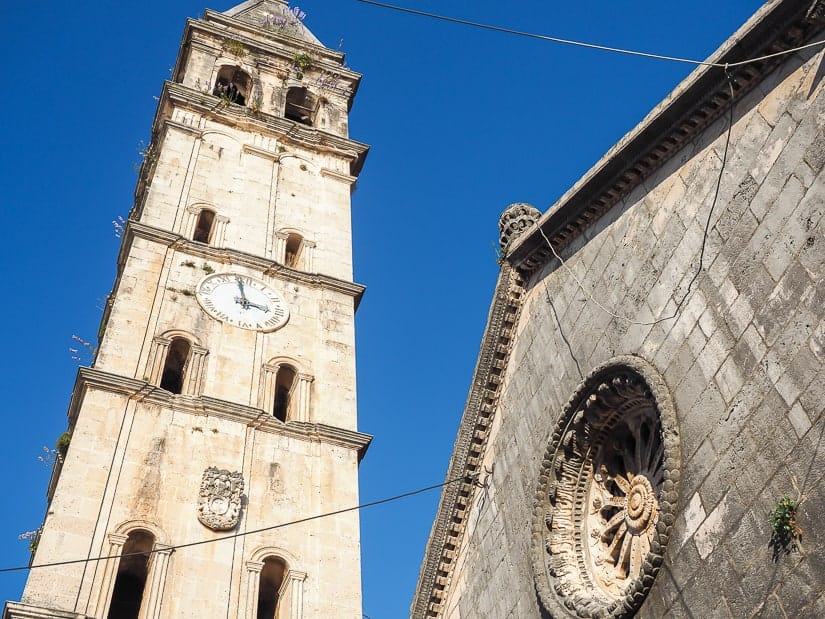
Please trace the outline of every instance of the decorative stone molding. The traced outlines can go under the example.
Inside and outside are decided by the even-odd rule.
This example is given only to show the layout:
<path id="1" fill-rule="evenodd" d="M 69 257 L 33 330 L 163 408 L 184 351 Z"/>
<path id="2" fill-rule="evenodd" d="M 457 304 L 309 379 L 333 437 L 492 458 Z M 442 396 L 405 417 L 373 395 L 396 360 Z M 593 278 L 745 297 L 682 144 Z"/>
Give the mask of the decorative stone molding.
<path id="1" fill-rule="evenodd" d="M 274 256 L 276 261 L 280 264 L 286 264 L 286 245 L 290 234 L 295 233 L 301 236 L 301 241 L 299 255 L 297 263 L 293 268 L 309 273 L 313 272 L 314 266 L 314 250 L 316 246 L 316 242 L 306 239 L 300 231 L 291 229 L 283 229 L 275 232 Z"/>
<path id="2" fill-rule="evenodd" d="M 171 247 L 187 254 L 234 267 L 246 267 L 257 270 L 264 275 L 275 276 L 300 285 L 331 290 L 353 297 L 357 308 L 366 287 L 356 283 L 317 273 L 309 273 L 288 267 L 280 263 L 234 249 L 213 247 L 192 241 L 179 235 L 129 219 L 127 223 L 118 259 L 118 279 L 121 275 L 123 267 L 135 238 L 144 239 Z M 104 310 L 103 322 L 107 321 L 111 308 L 108 304 Z"/>
<path id="3" fill-rule="evenodd" d="M 678 427 L 672 402 L 663 380 L 650 365 L 635 357 L 619 357 L 597 368 L 584 381 L 562 411 L 541 466 L 534 513 L 532 549 L 535 583 L 543 607 L 554 617 L 625 617 L 633 615 L 645 598 L 663 560 L 666 545 L 676 514 L 681 461 Z"/>
<path id="4" fill-rule="evenodd" d="M 88 619 L 87 615 L 67 611 L 63 611 L 38 607 L 16 602 L 7 602 L 2 615 L 2 619 Z"/>
<path id="5" fill-rule="evenodd" d="M 326 443 L 357 451 L 359 461 L 363 458 L 372 440 L 372 435 L 325 424 L 296 421 L 285 424 L 273 418 L 271 413 L 261 409 L 207 396 L 185 397 L 174 395 L 144 381 L 118 375 L 91 368 L 80 367 L 78 371 L 69 408 L 69 424 L 74 423 L 86 394 L 90 389 L 120 394 L 128 398 L 146 402 L 193 414 L 204 415 L 244 423 L 259 430 L 290 437 L 299 440 Z"/>
<path id="6" fill-rule="evenodd" d="M 433 526 L 431 530 L 411 610 L 411 618 L 419 619 L 439 616 L 443 608 L 444 597 L 452 576 L 455 564 L 456 548 L 460 546 L 476 487 L 472 480 L 480 473 L 483 454 L 496 411 L 503 377 L 506 370 L 512 345 L 515 326 L 518 322 L 523 300 L 523 281 L 515 270 L 506 263 L 502 265 L 470 390 L 446 478 L 465 480 L 444 486 Z"/>
<path id="7" fill-rule="evenodd" d="M 177 332 L 168 332 L 154 338 L 151 345 L 146 370 L 146 376 L 149 382 L 156 385 L 160 384 L 161 376 L 169 347 L 174 337 L 182 337 L 190 341 L 191 348 L 184 372 L 184 377 L 181 395 L 196 396 L 200 394 L 202 378 L 204 374 L 205 360 L 209 350 L 194 342 L 194 337 L 189 333 Z"/>
<path id="8" fill-rule="evenodd" d="M 123 549 L 128 537 L 129 532 L 138 529 L 144 529 L 152 533 L 156 540 L 153 546 L 149 562 L 149 569 L 144 587 L 143 598 L 140 617 L 144 619 L 159 619 L 161 615 L 161 606 L 168 568 L 169 559 L 173 551 L 172 547 L 166 544 L 158 542 L 159 529 L 146 521 L 133 521 L 118 527 L 118 533 L 111 533 L 107 536 L 109 547 L 103 567 L 103 573 L 98 589 L 97 609 L 93 617 L 104 617 L 108 616 L 113 591 Z"/>
<path id="9" fill-rule="evenodd" d="M 561 251 L 640 185 L 718 119 L 729 113 L 730 106 L 741 100 L 788 57 L 778 54 L 809 42 L 825 28 L 825 2 L 809 1 L 765 3 L 764 10 L 759 11 L 707 60 L 708 65 L 696 69 L 669 96 L 626 135 L 538 220 L 542 235 L 537 228 L 512 243 L 506 259 L 527 276 L 554 259 L 544 237 L 550 240 L 557 252 Z M 728 81 L 718 67 L 764 56 L 763 60 L 732 68 L 734 96 L 732 100 Z"/>
<path id="10" fill-rule="evenodd" d="M 200 488 L 198 503 L 198 520 L 205 526 L 215 531 L 226 531 L 234 529 L 239 522 L 242 504 L 242 497 L 244 489 L 244 480 L 241 472 L 232 472 L 214 467 L 209 467 L 204 471 Z"/>
<path id="11" fill-rule="evenodd" d="M 194 235 L 197 220 L 202 210 L 207 209 L 216 212 L 210 237 L 209 245 L 216 247 L 223 247 L 225 236 L 226 227 L 230 221 L 228 217 L 218 214 L 215 208 L 210 205 L 199 204 L 186 206 L 185 212 L 181 226 L 182 233 L 190 240 Z"/>
<path id="12" fill-rule="evenodd" d="M 541 215 L 540 211 L 530 204 L 524 203 L 514 203 L 507 207 L 500 217 L 498 225 L 500 234 L 500 247 L 503 253 L 507 251 L 509 244 L 535 223 Z"/>
<path id="13" fill-rule="evenodd" d="M 290 392 L 287 421 L 311 422 L 311 385 L 314 380 L 314 376 L 298 371 L 293 388 Z M 291 360 L 279 360 L 264 365 L 260 385 L 258 406 L 272 416 L 274 410 L 276 379 L 278 371 L 283 365 L 288 365 L 298 370 L 297 364 Z"/>
<path id="14" fill-rule="evenodd" d="M 258 550 L 246 564 L 247 575 L 246 580 L 246 590 L 245 619 L 255 619 L 257 615 L 257 607 L 260 588 L 260 575 L 263 570 L 265 558 L 274 557 L 282 559 L 288 567 L 279 591 L 279 606 L 278 616 L 287 619 L 303 619 L 304 597 L 304 583 L 307 577 L 307 573 L 293 568 L 295 558 L 279 549 L 271 549 L 267 548 Z"/>

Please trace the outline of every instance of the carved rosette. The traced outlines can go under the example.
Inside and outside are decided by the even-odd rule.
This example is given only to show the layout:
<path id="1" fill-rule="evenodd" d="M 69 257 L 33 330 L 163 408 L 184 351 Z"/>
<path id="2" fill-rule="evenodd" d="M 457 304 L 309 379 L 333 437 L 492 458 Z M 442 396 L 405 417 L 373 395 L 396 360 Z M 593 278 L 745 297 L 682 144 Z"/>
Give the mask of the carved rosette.
<path id="1" fill-rule="evenodd" d="M 535 207 L 527 203 L 514 203 L 507 207 L 499 218 L 500 245 L 502 252 L 506 252 L 511 242 L 517 238 L 537 221 L 541 214 Z"/>
<path id="2" fill-rule="evenodd" d="M 620 357 L 596 369 L 582 384 L 565 407 L 547 449 L 540 472 L 533 526 L 533 565 L 539 599 L 553 617 L 625 617 L 633 615 L 644 600 L 659 569 L 676 512 L 681 459 L 676 417 L 665 384 L 653 368 L 636 357 Z"/>
<path id="3" fill-rule="evenodd" d="M 233 529 L 237 526 L 240 517 L 244 487 L 244 481 L 241 472 L 232 472 L 214 467 L 209 467 L 204 471 L 199 494 L 198 509 L 198 519 L 205 526 L 215 531 L 225 531 Z"/>

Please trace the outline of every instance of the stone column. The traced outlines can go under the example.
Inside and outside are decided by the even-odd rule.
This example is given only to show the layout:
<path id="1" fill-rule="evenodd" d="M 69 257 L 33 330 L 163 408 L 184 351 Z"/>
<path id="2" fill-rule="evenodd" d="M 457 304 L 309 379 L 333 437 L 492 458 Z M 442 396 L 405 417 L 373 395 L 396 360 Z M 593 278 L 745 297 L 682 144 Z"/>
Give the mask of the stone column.
<path id="1" fill-rule="evenodd" d="M 115 579 L 119 565 L 123 547 L 128 538 L 124 535 L 114 534 L 109 534 L 108 539 L 110 545 L 104 565 L 102 580 L 100 584 L 99 593 L 94 617 L 105 617 L 108 615 Z"/>
<path id="2" fill-rule="evenodd" d="M 283 231 L 277 231 L 275 234 L 275 242 L 273 254 L 274 260 L 280 264 L 285 264 L 286 256 L 286 242 L 288 238 L 288 233 Z"/>
<path id="3" fill-rule="evenodd" d="M 256 619 L 257 615 L 257 605 L 259 593 L 260 575 L 264 566 L 264 562 L 246 561 L 247 575 L 247 590 L 244 619 Z"/>
<path id="4" fill-rule="evenodd" d="M 309 241 L 305 239 L 303 242 L 302 257 L 302 270 L 310 273 L 314 272 L 314 250 L 316 246 L 315 241 Z"/>
<path id="5" fill-rule="evenodd" d="M 194 396 L 200 395 L 200 389 L 206 357 L 208 353 L 208 349 L 193 344 L 191 347 L 190 358 L 188 362 L 188 367 L 186 372 L 184 394 Z"/>
<path id="6" fill-rule="evenodd" d="M 155 337 L 152 342 L 149 358 L 146 370 L 146 377 L 151 384 L 159 385 L 164 362 L 166 358 L 171 340 L 160 337 Z"/>
<path id="7" fill-rule="evenodd" d="M 261 380 L 261 384 L 259 390 L 259 397 L 258 406 L 271 415 L 274 407 L 274 393 L 275 381 L 279 365 L 264 365 Z"/>
<path id="8" fill-rule="evenodd" d="M 152 561 L 144 591 L 144 597 L 145 601 L 143 605 L 144 611 L 140 615 L 142 619 L 160 619 L 161 615 L 161 607 L 169 558 L 173 551 L 172 548 L 162 544 L 156 544 L 154 550 Z"/>
<path id="9" fill-rule="evenodd" d="M 215 247 L 223 247 L 224 245 L 226 227 L 230 220 L 228 217 L 216 214 L 213 224 L 214 228 L 211 237 L 211 245 Z"/>
<path id="10" fill-rule="evenodd" d="M 200 212 L 200 209 L 194 206 L 190 205 L 185 208 L 181 223 L 179 233 L 190 240 L 194 234 L 194 230 L 198 216 Z"/>
<path id="11" fill-rule="evenodd" d="M 308 422 L 311 420 L 310 398 L 311 390 L 311 384 L 314 379 L 311 375 L 301 373 L 297 375 L 295 388 L 292 396 L 294 399 L 294 409 L 296 414 L 295 418 L 297 421 Z"/>
<path id="12" fill-rule="evenodd" d="M 290 601 L 288 619 L 303 619 L 303 586 L 307 575 L 305 572 L 301 572 L 294 570 L 290 570 L 287 575 L 286 584 L 290 592 Z"/>

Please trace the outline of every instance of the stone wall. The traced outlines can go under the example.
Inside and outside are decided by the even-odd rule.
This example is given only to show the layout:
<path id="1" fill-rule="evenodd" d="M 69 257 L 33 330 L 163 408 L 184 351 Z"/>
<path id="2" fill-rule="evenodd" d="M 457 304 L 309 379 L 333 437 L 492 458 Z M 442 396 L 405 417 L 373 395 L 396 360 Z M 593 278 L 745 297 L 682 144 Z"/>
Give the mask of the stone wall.
<path id="1" fill-rule="evenodd" d="M 542 457 L 565 404 L 591 369 L 622 354 L 641 357 L 661 375 L 674 403 L 681 446 L 681 484 L 676 518 L 664 561 L 639 616 L 746 617 L 825 616 L 825 534 L 820 526 L 825 504 L 825 283 L 825 173 L 825 89 L 822 82 L 823 54 L 810 51 L 792 56 L 737 105 L 718 196 L 708 235 L 703 233 L 723 163 L 728 124 L 726 113 L 563 250 L 566 267 L 553 260 L 530 278 L 482 467 L 493 471 L 472 499 L 440 617 L 526 618 L 543 617 L 535 590 L 531 553 L 535 498 Z M 782 496 L 800 497 L 804 497 L 796 517 L 805 533 L 796 551 L 773 556 L 768 515 Z M 702 242 L 707 241 L 699 277 L 688 289 L 699 265 Z"/>

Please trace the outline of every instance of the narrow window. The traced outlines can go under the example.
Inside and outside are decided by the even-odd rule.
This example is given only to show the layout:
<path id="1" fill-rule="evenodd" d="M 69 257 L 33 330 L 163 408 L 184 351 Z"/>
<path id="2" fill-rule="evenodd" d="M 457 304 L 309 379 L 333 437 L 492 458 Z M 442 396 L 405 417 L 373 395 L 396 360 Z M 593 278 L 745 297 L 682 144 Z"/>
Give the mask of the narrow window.
<path id="1" fill-rule="evenodd" d="M 161 378 L 160 387 L 175 394 L 179 394 L 182 392 L 185 367 L 188 360 L 191 347 L 190 343 L 184 338 L 174 338 L 169 346 Z"/>
<path id="2" fill-rule="evenodd" d="M 213 94 L 233 103 L 240 105 L 245 105 L 248 99 L 252 84 L 252 81 L 248 74 L 237 67 L 227 66 L 223 66 L 219 71 L 217 76 Z"/>
<path id="3" fill-rule="evenodd" d="M 313 125 L 315 113 L 317 108 L 317 102 L 316 98 L 307 88 L 294 86 L 288 89 L 286 98 L 285 113 L 286 118 L 309 126 Z"/>
<path id="4" fill-rule="evenodd" d="M 261 572 L 260 577 L 257 615 L 257 619 L 277 619 L 278 615 L 279 597 L 279 593 L 288 569 L 286 562 L 282 559 L 278 557 L 267 557 L 264 561 L 264 566 Z"/>
<path id="5" fill-rule="evenodd" d="M 303 244 L 303 238 L 298 234 L 294 233 L 290 233 L 286 239 L 285 248 L 285 265 L 292 268 L 297 268 L 299 265 L 300 256 Z"/>
<path id="6" fill-rule="evenodd" d="M 193 240 L 204 243 L 209 243 L 215 218 L 215 212 L 208 209 L 202 209 L 197 220 L 193 236 Z"/>
<path id="7" fill-rule="evenodd" d="M 138 619 L 148 574 L 151 553 L 155 540 L 151 533 L 143 530 L 138 530 L 130 533 L 124 545 L 113 589 L 112 599 L 107 619 Z"/>
<path id="8" fill-rule="evenodd" d="M 273 410 L 273 415 L 282 422 L 286 422 L 289 416 L 292 391 L 296 381 L 296 373 L 295 369 L 285 364 L 278 369 L 275 380 L 275 400 Z"/>

